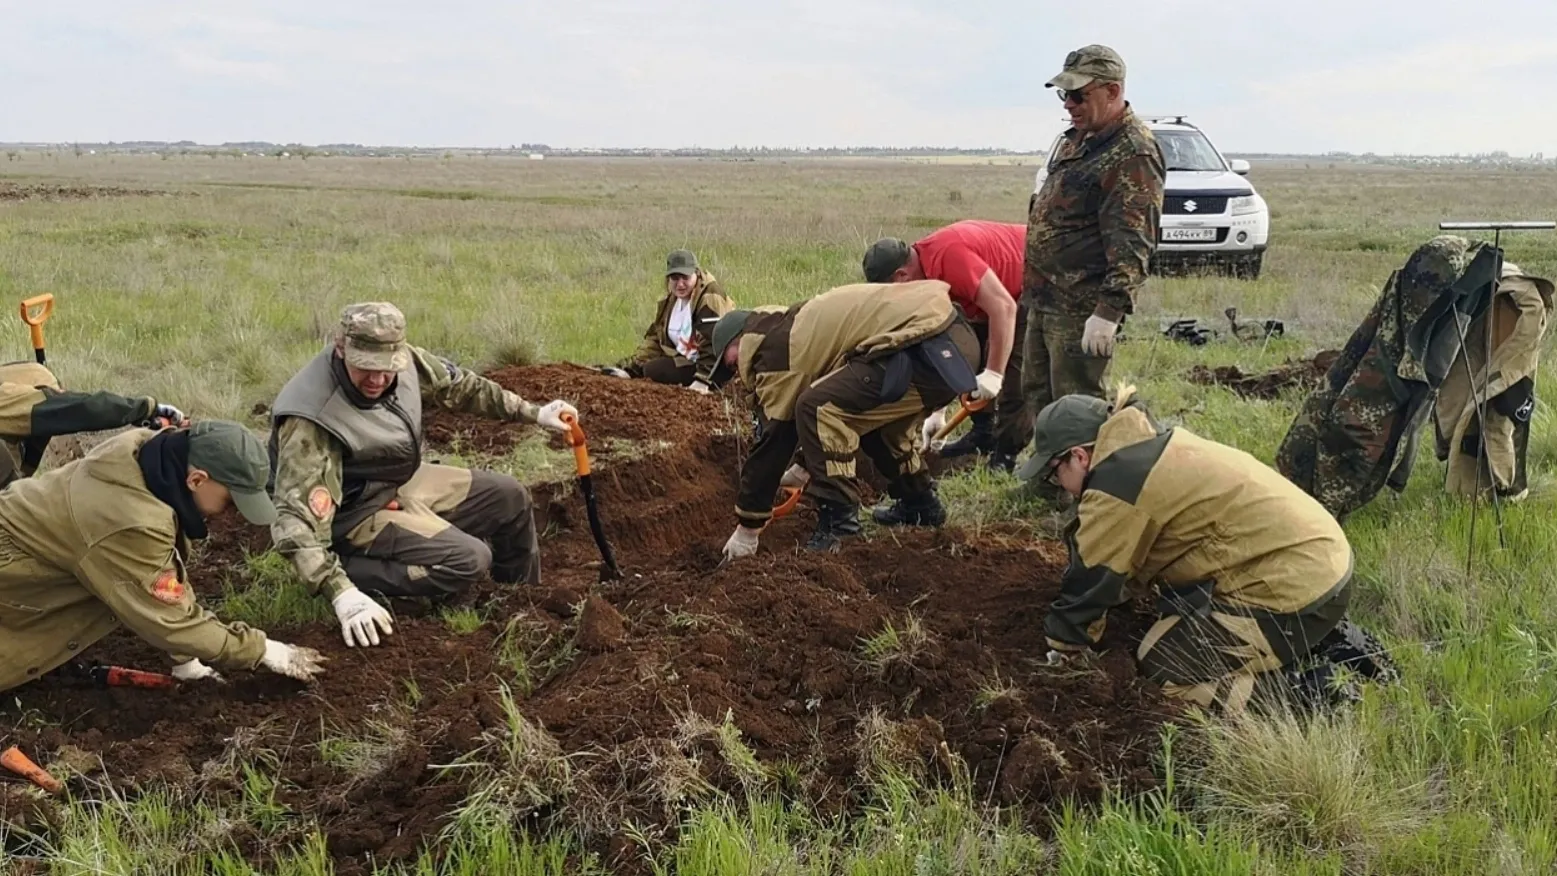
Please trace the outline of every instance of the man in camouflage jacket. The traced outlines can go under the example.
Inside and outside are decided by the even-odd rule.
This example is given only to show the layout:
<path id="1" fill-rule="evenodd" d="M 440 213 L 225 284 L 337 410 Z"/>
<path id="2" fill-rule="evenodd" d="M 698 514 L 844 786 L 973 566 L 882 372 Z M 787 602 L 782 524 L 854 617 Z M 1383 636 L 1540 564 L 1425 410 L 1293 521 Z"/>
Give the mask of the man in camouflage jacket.
<path id="1" fill-rule="evenodd" d="M 391 632 L 389 613 L 362 590 L 390 596 L 445 596 L 462 592 L 485 572 L 501 583 L 538 583 L 540 575 L 538 544 L 529 491 L 509 474 L 422 463 L 423 404 L 566 432 L 561 415 L 578 411 L 562 400 L 540 407 L 486 379 L 405 341 L 405 317 L 392 303 L 372 302 L 346 306 L 332 342 L 284 386 L 272 407 L 271 463 L 278 520 L 272 527 L 273 542 L 308 586 L 332 599 L 347 645 L 378 645 L 380 632 Z"/>
<path id="2" fill-rule="evenodd" d="M 1166 167 L 1160 148 L 1151 133 L 1124 98 L 1125 62 L 1106 46 L 1090 45 L 1069 54 L 1062 71 L 1045 85 L 1057 88 L 1073 122 L 1051 159 L 1044 185 L 1030 198 L 1023 300 L 1030 311 L 1024 334 L 1022 385 L 1029 411 L 1039 411 L 1056 398 L 1078 392 L 1100 397 L 1118 326 L 1132 310 L 1158 239 Z M 1057 498 L 1058 491 L 1039 486 L 1039 491 Z"/>

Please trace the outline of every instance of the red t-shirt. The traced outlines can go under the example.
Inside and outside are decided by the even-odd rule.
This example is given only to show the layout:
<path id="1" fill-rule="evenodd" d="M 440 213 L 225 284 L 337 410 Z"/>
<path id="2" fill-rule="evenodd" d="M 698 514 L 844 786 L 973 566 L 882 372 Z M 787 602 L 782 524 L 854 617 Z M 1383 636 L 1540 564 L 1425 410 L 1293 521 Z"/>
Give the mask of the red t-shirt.
<path id="1" fill-rule="evenodd" d="M 1015 301 L 1021 296 L 1026 242 L 1026 224 L 964 219 L 935 231 L 914 243 L 925 278 L 945 281 L 951 286 L 949 298 L 961 306 L 970 322 L 987 319 L 982 311 L 974 305 L 979 283 L 986 271 L 991 269 Z"/>

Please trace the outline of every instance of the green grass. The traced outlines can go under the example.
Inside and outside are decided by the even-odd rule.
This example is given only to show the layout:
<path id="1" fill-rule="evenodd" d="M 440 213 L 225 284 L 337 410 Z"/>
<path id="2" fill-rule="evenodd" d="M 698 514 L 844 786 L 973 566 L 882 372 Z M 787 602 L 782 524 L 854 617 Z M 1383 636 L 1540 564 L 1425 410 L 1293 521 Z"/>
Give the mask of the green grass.
<path id="1" fill-rule="evenodd" d="M 47 329 L 50 362 L 69 386 L 151 393 L 194 414 L 246 420 L 318 346 L 346 302 L 392 299 L 408 314 L 413 341 L 473 367 L 546 360 L 612 362 L 632 350 L 659 294 L 664 253 L 689 245 L 741 304 L 788 303 L 856 279 L 864 246 L 883 234 L 913 239 L 942 221 L 966 216 L 1022 221 L 1031 167 L 949 162 L 706 162 L 434 160 L 240 160 L 45 157 L 25 152 L 5 168 L 17 180 L 49 176 L 179 191 L 179 197 L 8 203 L 0 214 L 0 299 L 54 292 L 59 306 Z M 956 787 L 923 787 L 882 751 L 864 815 L 847 822 L 815 814 L 774 792 L 797 765 L 757 762 L 731 721 L 698 728 L 753 779 L 746 799 L 699 793 L 682 798 L 682 828 L 665 850 L 643 852 L 652 871 L 699 874 L 1138 873 L 1340 874 L 1551 873 L 1557 855 L 1557 605 L 1548 592 L 1557 553 L 1554 420 L 1542 398 L 1531 438 L 1532 496 L 1502 510 L 1504 547 L 1491 511 L 1442 494 L 1443 465 L 1424 452 L 1403 495 L 1382 494 L 1345 524 L 1358 558 L 1354 614 L 1392 648 L 1406 676 L 1398 687 L 1372 690 L 1352 713 L 1307 726 L 1281 721 L 1204 727 L 1202 750 L 1182 751 L 1173 793 L 1056 812 L 1056 834 L 1044 840 Z M 1395 267 L 1446 218 L 1546 216 L 1557 199 L 1557 173 L 1258 166 L 1251 177 L 1274 207 L 1272 248 L 1260 281 L 1153 277 L 1129 323 L 1110 378 L 1135 383 L 1156 415 L 1270 461 L 1302 398 L 1296 393 L 1260 402 L 1184 379 L 1193 364 L 1235 365 L 1252 372 L 1343 343 Z M 201 799 L 180 788 L 68 805 L 52 839 L 51 873 L 252 872 L 220 839 L 233 818 L 273 827 L 280 847 L 273 873 L 328 873 L 318 833 L 272 806 L 275 788 L 259 780 L 235 800 Z M 399 873 L 604 873 L 569 831 L 570 768 L 517 709 L 462 770 L 484 778 L 439 847 Z M 224 618 L 265 625 L 330 622 L 329 603 L 303 592 L 274 555 L 260 555 L 216 604 Z M 1052 522 L 1005 477 L 972 470 L 940 484 L 953 520 L 972 531 L 1052 535 Z M 515 624 L 499 642 L 499 657 L 518 692 L 533 689 L 573 657 L 572 632 Z M 1247 318 L 1283 318 L 1289 337 L 1264 344 L 1223 339 L 1196 349 L 1157 337 L 1158 319 L 1189 314 L 1223 329 L 1228 305 Z M 460 455 L 537 481 L 571 476 L 572 460 L 533 437 L 500 460 Z M 1524 233 L 1504 239 L 1510 259 L 1539 274 L 1557 276 L 1557 235 Z M 368 762 L 372 735 L 332 740 L 327 756 L 345 769 Z M 512 816 L 561 799 L 561 813 L 537 834 L 514 829 Z M 901 622 L 864 652 L 884 667 L 904 654 Z M 20 323 L 0 334 L 0 356 L 29 355 Z M 891 748 L 892 730 L 886 719 L 865 723 L 865 745 Z M 469 613 L 445 617 L 453 636 L 482 621 Z M 1008 694 L 1001 678 L 989 678 L 981 705 Z M 673 626 L 690 631 L 715 621 L 687 615 Z"/>

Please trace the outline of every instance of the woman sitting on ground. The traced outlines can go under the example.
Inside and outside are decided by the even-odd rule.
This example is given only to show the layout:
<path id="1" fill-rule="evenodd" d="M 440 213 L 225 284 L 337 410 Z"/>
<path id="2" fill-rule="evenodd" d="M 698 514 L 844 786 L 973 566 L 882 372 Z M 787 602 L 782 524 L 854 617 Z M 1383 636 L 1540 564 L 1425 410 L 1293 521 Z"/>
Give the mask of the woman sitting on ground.
<path id="1" fill-rule="evenodd" d="M 627 376 L 650 379 L 658 383 L 685 386 L 700 392 L 709 392 L 712 372 L 717 364 L 710 352 L 713 325 L 734 306 L 714 276 L 700 267 L 693 252 L 676 249 L 667 258 L 665 294 L 638 350 L 616 367 Z"/>

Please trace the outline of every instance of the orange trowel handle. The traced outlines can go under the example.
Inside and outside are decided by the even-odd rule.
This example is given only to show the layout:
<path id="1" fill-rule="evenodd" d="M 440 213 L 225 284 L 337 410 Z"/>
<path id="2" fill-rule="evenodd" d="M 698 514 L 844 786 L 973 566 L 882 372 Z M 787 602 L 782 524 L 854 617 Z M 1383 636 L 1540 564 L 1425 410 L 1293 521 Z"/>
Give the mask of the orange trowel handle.
<path id="1" fill-rule="evenodd" d="M 961 406 L 934 436 L 934 440 L 941 440 L 947 436 L 971 413 L 981 411 L 991 403 L 989 399 L 974 400 L 967 396 L 960 398 Z"/>
<path id="2" fill-rule="evenodd" d="M 41 354 L 45 346 L 43 326 L 52 313 L 55 299 L 51 292 L 22 300 L 20 307 L 21 320 L 29 326 L 33 348 L 40 357 L 38 361 L 42 362 Z"/>
<path id="3" fill-rule="evenodd" d="M 0 754 L 0 766 L 31 781 L 51 794 L 58 794 L 64 788 L 61 782 L 30 759 L 15 746 L 11 746 Z"/>
<path id="4" fill-rule="evenodd" d="M 569 431 L 565 436 L 566 443 L 573 449 L 576 462 L 577 471 L 580 476 L 588 476 L 591 472 L 590 462 L 587 449 L 585 435 L 575 416 L 565 412 L 560 417 L 563 423 L 569 427 Z"/>

